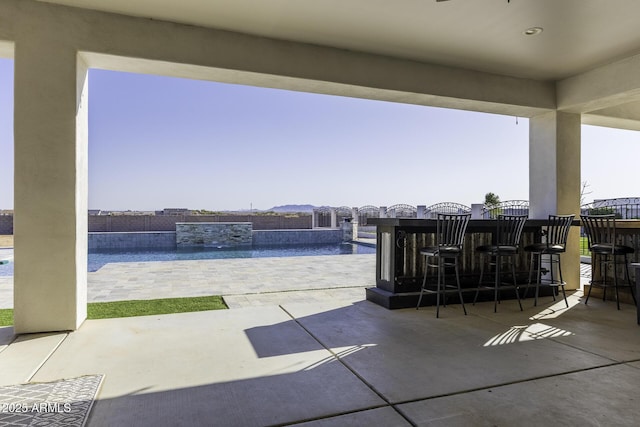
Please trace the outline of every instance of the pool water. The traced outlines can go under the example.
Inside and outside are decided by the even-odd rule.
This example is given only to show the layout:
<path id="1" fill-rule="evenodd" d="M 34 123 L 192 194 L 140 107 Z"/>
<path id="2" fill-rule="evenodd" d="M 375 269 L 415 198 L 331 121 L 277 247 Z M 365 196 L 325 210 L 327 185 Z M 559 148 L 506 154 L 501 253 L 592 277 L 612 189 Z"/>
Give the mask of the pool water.
<path id="1" fill-rule="evenodd" d="M 103 250 L 88 252 L 88 272 L 95 272 L 108 263 L 133 262 L 213 259 L 246 258 L 279 257 L 330 255 L 366 254 L 375 254 L 375 248 L 368 246 L 349 243 L 320 245 L 259 246 L 245 249 L 215 248 L 163 249 Z M 13 263 L 0 265 L 0 276 L 13 276 Z"/>

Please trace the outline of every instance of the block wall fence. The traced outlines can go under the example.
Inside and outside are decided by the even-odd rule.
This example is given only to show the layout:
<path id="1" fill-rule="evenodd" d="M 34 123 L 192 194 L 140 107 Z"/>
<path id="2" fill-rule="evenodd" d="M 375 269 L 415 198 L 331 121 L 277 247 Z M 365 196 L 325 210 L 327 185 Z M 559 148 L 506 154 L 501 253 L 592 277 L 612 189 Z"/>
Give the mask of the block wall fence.
<path id="1" fill-rule="evenodd" d="M 11 215 L 0 215 L 0 234 L 5 235 L 12 235 L 13 233 L 13 216 Z"/>
<path id="2" fill-rule="evenodd" d="M 176 223 L 183 222 L 251 222 L 254 230 L 303 229 L 312 229 L 312 219 L 311 215 L 298 217 L 239 215 L 200 215 L 196 216 L 184 215 L 159 216 L 149 215 L 137 215 L 105 216 L 89 215 L 88 220 L 88 232 L 140 232 L 169 231 L 176 232 Z M 0 234 L 13 235 L 13 215 L 0 215 Z"/>

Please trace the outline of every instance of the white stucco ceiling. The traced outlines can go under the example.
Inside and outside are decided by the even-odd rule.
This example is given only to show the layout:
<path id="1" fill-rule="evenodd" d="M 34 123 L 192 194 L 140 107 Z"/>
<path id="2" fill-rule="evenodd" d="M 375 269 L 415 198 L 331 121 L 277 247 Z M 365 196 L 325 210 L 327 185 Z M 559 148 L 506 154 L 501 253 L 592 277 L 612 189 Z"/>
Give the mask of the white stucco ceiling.
<path id="1" fill-rule="evenodd" d="M 560 80 L 640 52 L 640 0 L 452 0 L 439 2 L 432 0 L 110 0 L 41 0 L 46 2 L 227 30 L 280 39 L 291 40 L 500 74 L 543 80 Z M 524 36 L 522 31 L 531 27 L 541 27 L 545 30 L 537 36 Z"/>

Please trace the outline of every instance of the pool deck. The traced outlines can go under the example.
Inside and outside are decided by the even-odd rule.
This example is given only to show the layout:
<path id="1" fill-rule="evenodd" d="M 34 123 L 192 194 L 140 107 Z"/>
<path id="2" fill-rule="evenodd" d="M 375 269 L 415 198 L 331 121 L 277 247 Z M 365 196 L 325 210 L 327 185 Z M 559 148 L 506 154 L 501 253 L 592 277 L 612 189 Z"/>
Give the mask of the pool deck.
<path id="1" fill-rule="evenodd" d="M 366 287 L 375 286 L 375 254 L 357 255 L 310 256 L 275 258 L 258 258 L 152 262 L 112 263 L 106 265 L 96 272 L 88 273 L 88 302 L 95 302 L 217 295 L 222 295 L 230 308 L 278 304 L 282 302 L 306 302 L 334 299 L 355 301 L 364 299 Z M 13 308 L 13 277 L 0 277 L 0 308 Z"/>

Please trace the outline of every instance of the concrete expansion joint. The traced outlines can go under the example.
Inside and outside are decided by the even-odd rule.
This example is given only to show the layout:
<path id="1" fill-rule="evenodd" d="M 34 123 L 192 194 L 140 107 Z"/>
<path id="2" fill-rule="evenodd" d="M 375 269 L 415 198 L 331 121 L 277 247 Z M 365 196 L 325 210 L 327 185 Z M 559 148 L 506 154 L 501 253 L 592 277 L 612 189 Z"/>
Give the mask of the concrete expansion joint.
<path id="1" fill-rule="evenodd" d="M 359 289 L 363 286 L 345 286 L 343 287 L 325 287 L 321 288 L 301 289 L 288 289 L 278 290 L 259 292 L 253 292 L 231 293 L 227 293 L 222 296 L 236 296 L 259 295 L 275 294 L 288 293 L 311 292 L 318 291 L 335 290 L 354 289 Z"/>
<path id="2" fill-rule="evenodd" d="M 10 342 L 0 348 L 0 354 L 5 351 L 16 341 L 19 336 L 14 334 Z"/>
<path id="3" fill-rule="evenodd" d="M 456 391 L 456 392 L 433 395 L 426 397 L 410 399 L 396 402 L 391 406 L 402 405 L 430 400 L 466 394 L 481 391 L 486 391 L 491 392 L 491 390 L 507 386 L 518 384 L 523 384 L 543 379 L 564 377 L 569 375 L 617 366 L 626 365 L 633 367 L 633 363 L 640 361 L 640 359 L 636 359 L 622 362 L 618 361 L 613 361 L 610 363 L 597 366 L 567 371 L 561 373 L 537 376 L 521 380 L 499 383 L 484 387 L 472 388 Z M 596 355 L 596 353 L 591 353 Z"/>
<path id="4" fill-rule="evenodd" d="M 331 348 L 324 343 L 302 324 L 298 320 L 295 316 L 294 316 L 281 305 L 278 307 L 284 312 L 302 329 L 314 340 L 322 347 L 329 352 L 336 361 L 349 371 L 382 400 L 387 404 L 375 405 L 368 408 L 362 408 L 356 411 L 351 411 L 344 414 L 332 414 L 331 417 L 324 417 L 327 418 L 331 418 L 337 415 L 343 415 L 361 412 L 366 410 L 384 407 L 390 407 L 410 424 L 416 426 L 413 422 L 400 411 L 396 406 L 398 403 L 393 403 L 361 375 L 344 362 L 339 354 L 335 353 Z M 297 421 L 298 424 L 301 421 Z"/>
<path id="5" fill-rule="evenodd" d="M 59 340 L 59 341 L 43 359 L 41 363 L 36 367 L 28 378 L 26 382 L 31 382 L 32 380 L 44 365 L 53 355 L 67 339 L 71 332 L 67 332 L 62 339 Z"/>
<path id="6" fill-rule="evenodd" d="M 325 417 L 318 417 L 308 418 L 301 420 L 297 420 L 293 422 L 289 423 L 275 424 L 269 425 L 269 427 L 279 427 L 296 426 L 302 423 L 306 423 L 311 422 L 329 419 L 336 417 L 347 415 L 362 413 L 367 411 L 387 407 L 391 405 L 380 404 L 361 408 L 361 409 L 351 411 L 339 412 L 330 415 Z M 411 426 L 415 426 L 415 424 L 410 422 Z"/>

